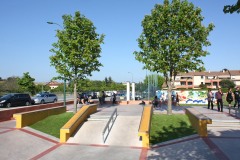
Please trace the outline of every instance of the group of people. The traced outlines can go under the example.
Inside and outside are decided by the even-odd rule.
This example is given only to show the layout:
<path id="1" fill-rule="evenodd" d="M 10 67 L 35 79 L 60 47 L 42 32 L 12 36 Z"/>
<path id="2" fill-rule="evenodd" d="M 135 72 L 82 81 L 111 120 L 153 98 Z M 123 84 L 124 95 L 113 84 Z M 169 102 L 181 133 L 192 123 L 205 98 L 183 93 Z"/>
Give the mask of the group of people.
<path id="1" fill-rule="evenodd" d="M 101 105 L 105 103 L 105 101 L 106 95 L 104 91 L 101 91 L 99 95 L 99 104 Z M 116 104 L 116 93 L 113 92 L 112 96 L 111 100 L 112 98 L 112 104 Z"/>
<path id="2" fill-rule="evenodd" d="M 215 92 L 215 97 L 211 90 L 210 88 L 208 91 L 207 97 L 208 99 L 208 108 L 209 110 L 211 105 L 211 107 L 212 111 L 214 106 L 213 102 L 214 96 L 217 101 L 217 105 L 218 109 L 219 112 L 223 112 L 223 93 L 220 87 L 216 93 Z M 232 102 L 234 101 L 234 107 L 233 105 L 234 109 L 237 105 L 239 110 L 240 106 L 240 94 L 239 87 L 236 87 L 235 91 L 232 91 L 232 88 L 229 88 L 226 94 L 226 101 L 228 102 L 228 106 L 231 107 Z"/>
<path id="3" fill-rule="evenodd" d="M 88 95 L 85 93 L 82 94 L 78 93 L 77 98 L 77 104 L 89 104 L 90 102 Z"/>
<path id="4" fill-rule="evenodd" d="M 83 94 L 78 93 L 77 98 L 77 104 L 89 104 L 93 103 L 91 101 L 91 97 L 87 97 L 89 96 L 85 93 L 81 93 Z M 99 104 L 101 105 L 105 104 L 105 101 L 106 95 L 104 91 L 101 91 L 99 94 Z M 116 104 L 116 95 L 114 92 L 112 95 L 112 104 Z M 94 93 L 93 97 L 92 95 L 93 99 L 95 99 L 97 98 L 97 95 Z"/>
<path id="5" fill-rule="evenodd" d="M 153 101 L 152 102 L 153 107 L 156 108 L 161 107 L 161 104 L 166 102 L 166 98 L 164 94 L 163 93 L 161 97 L 159 100 L 157 96 L 155 96 Z M 177 92 L 176 95 L 176 106 L 180 106 L 179 101 L 179 99 L 180 101 L 179 96 Z M 175 96 L 172 95 L 172 102 L 174 102 L 174 101 L 175 97 L 174 99 Z"/>

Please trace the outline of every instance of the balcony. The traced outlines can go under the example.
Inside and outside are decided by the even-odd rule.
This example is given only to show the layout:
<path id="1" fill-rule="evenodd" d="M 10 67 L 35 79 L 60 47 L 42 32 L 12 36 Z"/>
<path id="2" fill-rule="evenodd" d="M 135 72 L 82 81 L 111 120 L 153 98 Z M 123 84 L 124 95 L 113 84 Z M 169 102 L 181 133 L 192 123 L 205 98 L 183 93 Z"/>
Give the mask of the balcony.
<path id="1" fill-rule="evenodd" d="M 192 85 L 178 85 L 176 86 L 175 84 L 175 87 L 176 89 L 181 88 L 189 89 L 193 89 L 195 87 Z"/>

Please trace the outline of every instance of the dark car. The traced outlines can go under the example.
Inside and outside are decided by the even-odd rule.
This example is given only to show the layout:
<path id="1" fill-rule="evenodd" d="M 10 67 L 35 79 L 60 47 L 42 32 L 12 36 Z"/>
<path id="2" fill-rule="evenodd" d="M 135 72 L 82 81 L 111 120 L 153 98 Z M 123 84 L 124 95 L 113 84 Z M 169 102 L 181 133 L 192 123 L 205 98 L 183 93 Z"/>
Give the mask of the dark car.
<path id="1" fill-rule="evenodd" d="M 0 98 L 0 107 L 6 107 L 8 108 L 14 106 L 29 106 L 31 103 L 31 98 L 29 94 L 21 93 L 10 93 L 5 95 Z"/>

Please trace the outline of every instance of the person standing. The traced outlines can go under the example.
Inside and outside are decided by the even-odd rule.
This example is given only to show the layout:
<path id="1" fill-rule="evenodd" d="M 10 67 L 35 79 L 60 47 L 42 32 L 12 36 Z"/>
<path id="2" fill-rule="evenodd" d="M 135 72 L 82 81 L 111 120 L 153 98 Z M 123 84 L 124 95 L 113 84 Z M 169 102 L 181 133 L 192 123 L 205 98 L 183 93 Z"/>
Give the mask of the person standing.
<path id="1" fill-rule="evenodd" d="M 237 104 L 238 106 L 238 110 L 240 107 L 240 96 L 239 87 L 236 87 L 236 90 L 234 92 L 234 100 L 235 98 L 234 108 L 235 108 Z"/>
<path id="2" fill-rule="evenodd" d="M 102 103 L 105 104 L 105 99 L 106 95 L 104 91 L 102 91 Z"/>
<path id="3" fill-rule="evenodd" d="M 159 97 L 155 96 L 153 102 L 152 100 L 152 104 L 155 110 L 158 106 L 159 102 L 158 103 L 158 98 Z"/>
<path id="4" fill-rule="evenodd" d="M 210 109 L 210 104 L 211 106 L 212 111 L 214 106 L 213 103 L 213 99 L 214 97 L 212 92 L 211 89 L 208 89 L 207 97 L 208 101 L 208 109 Z"/>
<path id="5" fill-rule="evenodd" d="M 218 112 L 221 112 L 219 111 L 223 112 L 223 103 L 222 98 L 223 94 L 221 88 L 220 89 L 219 87 L 218 92 L 215 93 L 215 97 L 217 100 Z"/>
<path id="6" fill-rule="evenodd" d="M 227 101 L 229 105 L 229 109 L 231 106 L 231 104 L 233 100 L 234 96 L 234 95 L 231 88 L 229 88 L 226 96 L 226 101 Z"/>
<path id="7" fill-rule="evenodd" d="M 161 99 L 163 104 L 167 103 L 166 102 L 166 97 L 165 93 L 162 93 Z"/>
<path id="8" fill-rule="evenodd" d="M 115 104 L 116 102 L 116 95 L 113 91 L 112 101 L 113 100 L 112 104 Z"/>
<path id="9" fill-rule="evenodd" d="M 81 97 L 80 93 L 77 93 L 77 104 L 80 104 L 81 102 Z"/>
<path id="10" fill-rule="evenodd" d="M 103 102 L 102 98 L 103 94 L 101 90 L 99 93 L 99 102 L 101 106 L 103 103 Z"/>
<path id="11" fill-rule="evenodd" d="M 176 105 L 179 106 L 180 106 L 179 101 L 179 96 L 177 92 L 176 95 Z"/>

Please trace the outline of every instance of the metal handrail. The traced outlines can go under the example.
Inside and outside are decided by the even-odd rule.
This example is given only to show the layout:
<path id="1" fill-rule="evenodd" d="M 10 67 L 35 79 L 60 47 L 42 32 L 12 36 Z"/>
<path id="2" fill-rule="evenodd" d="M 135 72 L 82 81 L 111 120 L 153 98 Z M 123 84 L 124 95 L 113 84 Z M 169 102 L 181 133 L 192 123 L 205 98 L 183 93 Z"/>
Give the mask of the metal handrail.
<path id="1" fill-rule="evenodd" d="M 115 108 L 115 109 L 108 121 L 102 133 L 103 137 L 103 142 L 105 143 L 106 140 L 108 136 L 115 121 L 117 117 L 117 108 Z M 105 138 L 104 135 L 106 131 L 108 131 L 107 135 L 106 136 Z M 111 121 L 112 121 L 111 126 L 109 126 Z M 114 115 L 116 115 L 115 117 L 114 119 Z"/>

